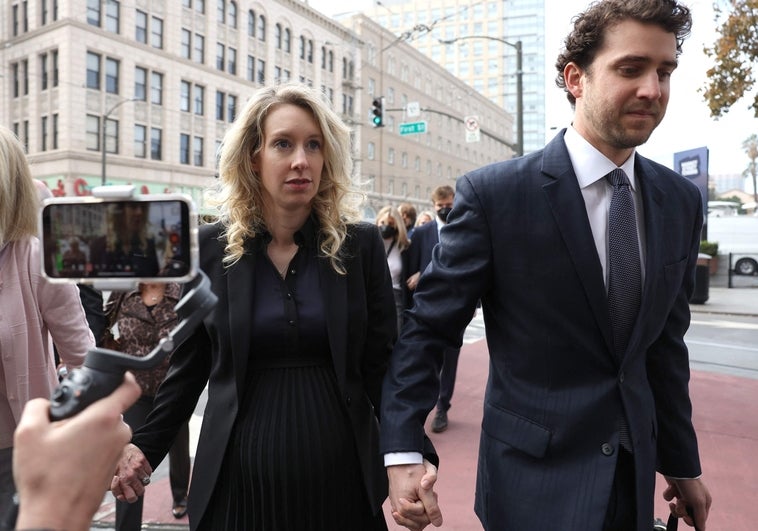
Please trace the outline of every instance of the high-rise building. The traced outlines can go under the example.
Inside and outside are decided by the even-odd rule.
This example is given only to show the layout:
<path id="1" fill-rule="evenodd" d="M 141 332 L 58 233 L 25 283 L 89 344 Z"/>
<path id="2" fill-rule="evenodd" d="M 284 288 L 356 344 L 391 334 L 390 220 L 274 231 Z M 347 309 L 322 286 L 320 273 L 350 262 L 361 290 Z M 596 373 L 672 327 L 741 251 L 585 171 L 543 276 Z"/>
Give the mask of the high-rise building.
<path id="1" fill-rule="evenodd" d="M 427 0 L 423 2 L 411 0 L 385 0 L 377 3 L 366 12 L 376 21 L 422 52 L 479 92 L 500 105 L 514 116 L 514 139 L 518 120 L 518 85 L 519 73 L 523 84 L 523 140 L 525 153 L 542 148 L 545 141 L 545 0 Z M 518 71 L 518 53 L 517 46 L 520 42 L 523 70 Z"/>

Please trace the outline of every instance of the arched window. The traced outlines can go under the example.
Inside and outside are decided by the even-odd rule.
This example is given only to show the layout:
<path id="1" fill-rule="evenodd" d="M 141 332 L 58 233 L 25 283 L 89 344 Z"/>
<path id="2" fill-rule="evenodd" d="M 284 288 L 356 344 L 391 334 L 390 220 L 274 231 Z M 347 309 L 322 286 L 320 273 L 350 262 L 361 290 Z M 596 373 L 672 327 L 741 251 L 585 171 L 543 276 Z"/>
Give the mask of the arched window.
<path id="1" fill-rule="evenodd" d="M 227 22 L 229 26 L 233 28 L 237 28 L 237 5 L 235 1 L 230 1 L 228 7 Z"/>
<path id="2" fill-rule="evenodd" d="M 281 26 L 278 22 L 275 26 L 275 31 L 274 35 L 275 45 L 277 49 L 282 49 L 282 28 Z"/>
<path id="3" fill-rule="evenodd" d="M 259 15 L 258 32 L 258 39 L 261 41 L 266 41 L 266 19 L 264 15 Z"/>
<path id="4" fill-rule="evenodd" d="M 289 28 L 285 28 L 284 31 L 284 51 L 288 53 L 292 52 L 291 51 L 291 31 Z"/>
<path id="5" fill-rule="evenodd" d="M 247 26 L 248 26 L 247 32 L 249 37 L 255 37 L 256 33 L 256 13 L 252 10 L 248 10 L 248 22 Z"/>

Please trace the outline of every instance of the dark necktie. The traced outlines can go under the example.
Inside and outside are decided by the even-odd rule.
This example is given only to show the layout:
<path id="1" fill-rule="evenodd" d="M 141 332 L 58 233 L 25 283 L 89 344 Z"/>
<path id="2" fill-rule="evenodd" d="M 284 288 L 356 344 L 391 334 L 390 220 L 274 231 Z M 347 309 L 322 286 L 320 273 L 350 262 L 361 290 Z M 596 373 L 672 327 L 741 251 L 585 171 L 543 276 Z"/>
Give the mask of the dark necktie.
<path id="1" fill-rule="evenodd" d="M 609 211 L 608 250 L 608 267 L 609 271 L 608 290 L 608 298 L 615 350 L 619 360 L 624 356 L 639 309 L 641 296 L 641 267 L 635 210 L 629 181 L 622 169 L 616 169 L 609 173 L 606 177 L 613 186 L 613 193 Z"/>
<path id="2" fill-rule="evenodd" d="M 609 271 L 608 292 L 608 300 L 613 333 L 614 350 L 619 362 L 623 359 L 639 309 L 641 296 L 641 267 L 635 210 L 630 183 L 625 173 L 619 168 L 609 173 L 606 177 L 613 186 L 613 192 L 609 211 L 608 250 L 608 267 Z M 620 445 L 630 452 L 633 451 L 627 420 L 623 415 L 619 420 Z"/>

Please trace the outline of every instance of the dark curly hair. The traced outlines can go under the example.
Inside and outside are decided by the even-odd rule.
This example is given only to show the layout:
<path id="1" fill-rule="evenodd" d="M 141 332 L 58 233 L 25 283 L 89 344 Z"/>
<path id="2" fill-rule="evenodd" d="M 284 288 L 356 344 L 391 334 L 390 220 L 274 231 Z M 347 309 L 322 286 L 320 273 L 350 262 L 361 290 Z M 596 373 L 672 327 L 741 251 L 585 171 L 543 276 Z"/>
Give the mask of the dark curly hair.
<path id="1" fill-rule="evenodd" d="M 573 95 L 567 90 L 563 73 L 566 65 L 572 62 L 585 71 L 589 68 L 602 44 L 606 30 L 626 20 L 632 20 L 646 24 L 654 24 L 675 35 L 677 42 L 677 54 L 681 53 L 681 47 L 684 40 L 690 33 L 692 22 L 690 9 L 674 0 L 601 0 L 594 3 L 584 12 L 575 17 L 573 30 L 565 39 L 563 52 L 558 56 L 555 66 L 557 70 L 556 85 L 567 93 L 567 98 L 573 107 L 576 101 Z"/>

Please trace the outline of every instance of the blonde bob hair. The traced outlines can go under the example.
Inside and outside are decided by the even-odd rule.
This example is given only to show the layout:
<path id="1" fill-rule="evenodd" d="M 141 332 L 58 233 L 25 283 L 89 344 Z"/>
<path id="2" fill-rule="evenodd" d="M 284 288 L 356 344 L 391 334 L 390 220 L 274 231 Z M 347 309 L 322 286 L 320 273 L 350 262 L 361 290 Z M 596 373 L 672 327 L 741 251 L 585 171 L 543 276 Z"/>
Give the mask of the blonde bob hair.
<path id="1" fill-rule="evenodd" d="M 6 243 L 38 235 L 39 197 L 23 147 L 12 131 L 0 125 L 0 247 Z"/>
<path id="2" fill-rule="evenodd" d="M 395 227 L 397 231 L 396 239 L 399 251 L 402 251 L 408 248 L 410 244 L 410 240 L 408 238 L 404 220 L 401 215 L 398 209 L 390 205 L 384 206 L 386 207 L 381 208 L 376 217 L 376 224 L 379 225 L 381 221 L 385 219 L 385 217 L 393 219 Z"/>
<path id="3" fill-rule="evenodd" d="M 351 182 L 352 166 L 350 131 L 319 93 L 307 86 L 299 84 L 284 84 L 260 89 L 250 98 L 226 134 L 221 145 L 219 167 L 219 187 L 207 195 L 209 203 L 217 207 L 226 242 L 224 264 L 228 267 L 237 262 L 245 252 L 245 241 L 265 229 L 263 188 L 260 177 L 253 169 L 253 160 L 262 149 L 265 121 L 272 110 L 281 105 L 295 105 L 311 113 L 321 130 L 324 140 L 323 152 L 324 164 L 317 193 L 313 200 L 312 211 L 319 223 L 319 251 L 330 260 L 333 268 L 340 274 L 345 274 L 340 255 L 349 224 L 360 220 L 358 205 L 362 195 L 354 190 Z"/>

